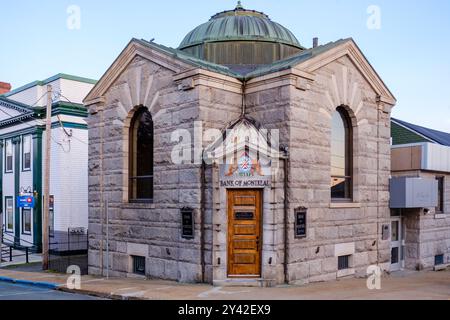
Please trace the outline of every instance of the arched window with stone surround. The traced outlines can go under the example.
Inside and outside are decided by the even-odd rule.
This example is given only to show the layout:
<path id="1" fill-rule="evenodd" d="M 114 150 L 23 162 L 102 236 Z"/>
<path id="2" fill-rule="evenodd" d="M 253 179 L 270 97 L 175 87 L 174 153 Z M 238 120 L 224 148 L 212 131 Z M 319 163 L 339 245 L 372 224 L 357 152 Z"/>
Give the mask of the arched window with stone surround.
<path id="1" fill-rule="evenodd" d="M 353 143 L 353 133 L 350 116 L 344 107 L 338 107 L 333 114 L 332 121 L 331 148 L 331 197 L 333 201 L 351 201 L 353 196 Z"/>
<path id="2" fill-rule="evenodd" d="M 129 196 L 130 202 L 149 202 L 153 201 L 153 185 L 154 169 L 153 154 L 154 150 L 153 146 L 154 138 L 154 131 L 152 117 L 147 108 L 141 106 L 135 113 L 130 123 L 129 144 Z"/>

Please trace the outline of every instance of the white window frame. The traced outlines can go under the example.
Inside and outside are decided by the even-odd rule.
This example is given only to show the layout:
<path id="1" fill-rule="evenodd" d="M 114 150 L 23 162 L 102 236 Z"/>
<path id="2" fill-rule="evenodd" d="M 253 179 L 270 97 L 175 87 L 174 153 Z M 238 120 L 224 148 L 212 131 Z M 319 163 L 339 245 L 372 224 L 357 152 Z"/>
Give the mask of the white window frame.
<path id="1" fill-rule="evenodd" d="M 32 136 L 30 135 L 24 135 L 22 141 L 23 139 L 22 148 L 22 171 L 31 171 L 32 161 L 31 155 L 32 143 Z M 25 167 L 25 158 L 26 154 L 29 154 L 30 159 L 29 162 L 29 167 Z M 28 142 L 27 140 L 28 138 Z M 26 143 L 27 141 L 27 145 Z"/>
<path id="2" fill-rule="evenodd" d="M 7 232 L 13 232 L 14 230 L 14 198 L 12 197 L 5 197 L 5 228 Z M 11 223 L 12 227 L 13 228 L 9 228 L 9 222 L 12 222 Z M 11 213 L 11 221 L 10 221 L 10 215 Z M 9 203 L 10 201 L 10 205 L 9 207 Z"/>
<path id="3" fill-rule="evenodd" d="M 5 173 L 12 173 L 13 171 L 14 164 L 13 153 L 13 148 L 12 139 L 7 139 L 5 142 Z M 11 157 L 11 168 L 8 168 L 8 157 Z M 10 149 L 10 155 L 8 154 L 9 152 Z"/>
<path id="4" fill-rule="evenodd" d="M 32 233 L 32 209 L 30 208 L 22 208 L 22 234 L 25 235 L 31 235 Z M 25 230 L 25 211 L 28 211 L 29 213 L 29 222 L 30 220 L 29 227 L 30 227 L 29 231 L 27 230 Z"/>

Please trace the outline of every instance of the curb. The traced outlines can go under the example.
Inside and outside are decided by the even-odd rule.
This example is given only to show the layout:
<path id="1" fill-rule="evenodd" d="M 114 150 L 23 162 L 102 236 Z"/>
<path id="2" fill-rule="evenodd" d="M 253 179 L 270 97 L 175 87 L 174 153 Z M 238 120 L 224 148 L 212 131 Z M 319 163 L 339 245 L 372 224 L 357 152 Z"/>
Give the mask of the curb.
<path id="1" fill-rule="evenodd" d="M 0 277 L 0 282 L 5 282 L 30 286 L 32 286 L 47 289 L 56 290 L 61 286 L 59 285 L 54 283 L 46 282 L 40 282 L 27 280 L 23 280 L 5 277 Z"/>
<path id="2" fill-rule="evenodd" d="M 56 288 L 56 290 L 63 292 L 75 294 L 80 294 L 99 298 L 111 300 L 132 301 L 139 301 L 148 300 L 136 297 L 127 297 L 120 295 L 106 293 L 87 290 L 85 290 L 69 289 L 63 286 Z"/>

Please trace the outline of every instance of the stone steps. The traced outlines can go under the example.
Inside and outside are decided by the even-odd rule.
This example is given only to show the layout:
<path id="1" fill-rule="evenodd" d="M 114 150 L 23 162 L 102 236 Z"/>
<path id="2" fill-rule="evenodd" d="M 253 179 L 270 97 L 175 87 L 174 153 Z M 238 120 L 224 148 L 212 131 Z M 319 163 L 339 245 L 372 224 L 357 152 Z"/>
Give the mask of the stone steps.
<path id="1" fill-rule="evenodd" d="M 228 279 L 226 280 L 215 280 L 213 283 L 214 286 L 219 287 L 259 287 L 264 288 L 275 287 L 276 285 L 276 280 L 260 279 Z"/>

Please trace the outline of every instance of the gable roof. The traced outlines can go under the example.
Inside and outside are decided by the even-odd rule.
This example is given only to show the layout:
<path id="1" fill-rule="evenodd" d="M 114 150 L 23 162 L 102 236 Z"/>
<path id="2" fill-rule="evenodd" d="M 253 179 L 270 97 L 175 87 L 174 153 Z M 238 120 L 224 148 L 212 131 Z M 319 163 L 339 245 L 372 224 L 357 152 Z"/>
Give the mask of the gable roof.
<path id="1" fill-rule="evenodd" d="M 392 122 L 421 136 L 434 143 L 446 146 L 450 146 L 450 133 L 448 133 L 427 128 L 409 123 L 398 119 L 392 118 Z"/>
<path id="2" fill-rule="evenodd" d="M 153 57 L 163 65 L 167 66 L 176 72 L 181 72 L 180 67 L 184 65 L 186 67 L 195 67 L 232 77 L 241 81 L 248 81 L 254 78 L 281 71 L 294 68 L 304 69 L 308 72 L 313 72 L 319 68 L 343 56 L 348 55 L 362 74 L 381 98 L 381 100 L 395 106 L 396 99 L 379 76 L 363 54 L 352 38 L 342 39 L 309 49 L 300 52 L 288 58 L 268 65 L 254 66 L 250 68 L 232 69 L 226 66 L 217 64 L 199 59 L 183 51 L 176 49 L 167 47 L 157 43 L 133 38 L 127 46 L 106 72 L 87 96 L 84 101 L 93 101 L 103 95 L 112 83 L 121 73 L 136 55 L 140 53 L 144 56 L 148 53 L 148 49 L 163 55 L 172 57 L 179 62 L 178 67 L 159 57 Z"/>
<path id="3" fill-rule="evenodd" d="M 183 51 L 152 42 L 144 40 L 133 39 L 133 40 L 146 46 L 154 48 L 181 60 L 193 66 L 199 67 L 211 71 L 216 72 L 242 80 L 248 81 L 250 79 L 291 68 L 302 62 L 312 58 L 335 47 L 347 42 L 352 41 L 352 39 L 343 39 L 303 51 L 290 57 L 268 65 L 255 66 L 249 70 L 248 68 L 236 69 L 232 69 L 226 66 L 199 59 Z"/>
<path id="4" fill-rule="evenodd" d="M 22 86 L 6 93 L 0 96 L 9 97 L 16 94 L 36 86 L 43 86 L 60 79 L 70 80 L 90 84 L 96 84 L 97 81 L 92 79 L 77 76 L 61 73 L 60 73 L 44 80 L 37 80 Z"/>

